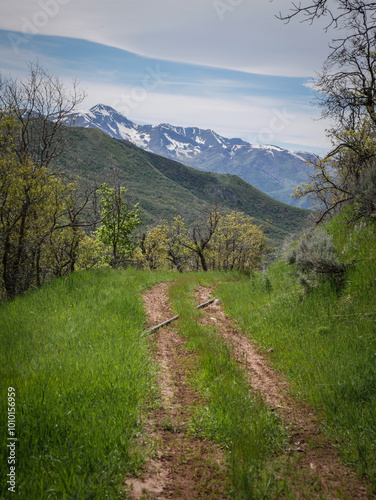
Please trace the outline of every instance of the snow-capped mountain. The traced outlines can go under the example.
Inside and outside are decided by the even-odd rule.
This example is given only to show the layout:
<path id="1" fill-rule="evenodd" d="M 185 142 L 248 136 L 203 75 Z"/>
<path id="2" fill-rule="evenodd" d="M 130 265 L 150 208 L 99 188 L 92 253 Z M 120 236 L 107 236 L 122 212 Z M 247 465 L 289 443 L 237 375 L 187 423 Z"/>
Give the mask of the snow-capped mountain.
<path id="1" fill-rule="evenodd" d="M 291 198 L 291 194 L 297 185 L 308 180 L 308 169 L 306 162 L 310 155 L 306 153 L 298 153 L 275 146 L 253 145 L 237 138 L 230 139 L 223 137 L 211 130 L 205 130 L 194 127 L 180 127 L 164 123 L 157 125 L 140 125 L 131 121 L 111 107 L 102 104 L 98 104 L 87 111 L 78 111 L 70 115 L 70 121 L 74 126 L 98 128 L 116 139 L 127 140 L 146 150 L 199 169 L 219 173 L 236 174 L 254 186 L 275 198 L 289 204 L 297 204 L 295 200 Z M 308 207 L 308 203 L 305 199 L 299 206 Z"/>

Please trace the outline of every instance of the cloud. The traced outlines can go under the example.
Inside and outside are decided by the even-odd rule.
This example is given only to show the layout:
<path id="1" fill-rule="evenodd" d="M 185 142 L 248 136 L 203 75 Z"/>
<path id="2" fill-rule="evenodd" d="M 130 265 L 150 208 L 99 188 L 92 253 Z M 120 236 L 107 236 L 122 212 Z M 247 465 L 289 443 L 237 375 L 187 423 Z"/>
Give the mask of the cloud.
<path id="1" fill-rule="evenodd" d="M 309 104 L 314 92 L 309 80 L 320 67 L 327 53 L 327 39 L 319 26 L 308 26 L 293 22 L 286 26 L 274 16 L 279 10 L 288 11 L 291 0 L 235 0 L 192 0 L 185 2 L 174 0 L 41 0 L 18 0 L 1 4 L 0 28 L 11 30 L 0 32 L 0 53 L 3 74 L 24 77 L 27 62 L 38 59 L 51 73 L 59 76 L 69 84 L 76 77 L 88 94 L 87 108 L 100 102 L 111 105 L 135 121 L 150 123 L 169 122 L 176 125 L 210 128 L 227 137 L 240 137 L 254 143 L 294 144 L 300 148 L 326 147 L 325 123 L 312 120 L 319 112 Z"/>
<path id="2" fill-rule="evenodd" d="M 318 89 L 318 88 L 314 80 L 313 79 L 303 83 L 303 86 L 314 91 L 317 91 Z"/>
<path id="3" fill-rule="evenodd" d="M 274 17 L 280 10 L 287 12 L 291 5 L 290 0 L 269 1 L 261 0 L 248 1 L 218 0 L 192 0 L 185 2 L 174 0 L 84 0 L 20 0 L 2 5 L 0 28 L 22 32 L 78 38 L 134 52 L 140 55 L 167 60 L 269 75 L 300 76 L 311 76 L 314 70 L 319 70 L 327 54 L 328 37 L 322 31 L 320 26 L 309 26 L 294 22 L 286 25 Z"/>
<path id="4" fill-rule="evenodd" d="M 83 81 L 83 87 L 90 87 L 90 92 L 84 106 L 88 108 L 100 102 L 112 106 L 133 121 L 141 123 L 156 124 L 163 122 L 178 126 L 194 126 L 206 129 L 212 129 L 224 137 L 240 137 L 254 144 L 273 144 L 300 150 L 317 151 L 329 146 L 324 132 L 325 122 L 313 120 L 307 109 L 298 105 L 286 105 L 286 101 L 276 98 L 261 99 L 248 97 L 236 101 L 227 95 L 221 97 L 195 96 L 184 94 L 175 95 L 154 90 L 139 95 L 139 100 L 129 104 L 129 99 L 123 98 L 132 94 L 133 87 L 121 85 L 108 85 L 96 84 L 91 81 Z"/>

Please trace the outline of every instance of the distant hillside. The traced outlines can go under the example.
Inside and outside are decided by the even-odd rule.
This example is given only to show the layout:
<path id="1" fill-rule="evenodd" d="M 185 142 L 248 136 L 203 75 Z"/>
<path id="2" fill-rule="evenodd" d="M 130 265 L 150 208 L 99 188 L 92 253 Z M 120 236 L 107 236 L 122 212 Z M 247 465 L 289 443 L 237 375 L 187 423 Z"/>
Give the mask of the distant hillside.
<path id="1" fill-rule="evenodd" d="M 141 149 L 129 142 L 114 139 L 97 129 L 77 128 L 68 128 L 70 147 L 60 159 L 59 166 L 68 171 L 74 172 L 87 179 L 96 179 L 101 182 L 110 181 L 113 169 L 117 170 L 121 184 L 128 188 L 131 203 L 140 202 L 142 217 L 146 225 L 156 223 L 163 219 L 171 220 L 175 215 L 181 214 L 189 225 L 199 220 L 206 208 L 216 205 L 222 209 L 243 211 L 254 218 L 258 224 L 265 224 L 270 220 L 270 226 L 265 230 L 274 244 L 280 243 L 286 235 L 304 226 L 309 211 L 297 208 L 281 203 L 266 195 L 235 175 L 227 175 L 204 172 Z"/>
<path id="2" fill-rule="evenodd" d="M 297 205 L 308 208 L 310 203 L 305 199 L 297 201 L 290 196 L 296 186 L 308 180 L 309 168 L 306 163 L 310 156 L 306 153 L 298 153 L 275 146 L 252 145 L 238 138 L 228 139 L 223 137 L 211 130 L 205 130 L 195 127 L 179 127 L 164 123 L 156 126 L 150 125 L 139 125 L 131 121 L 111 107 L 99 104 L 86 111 L 79 111 L 70 115 L 70 122 L 77 126 L 88 128 L 98 128 L 114 138 L 128 140 L 144 149 L 193 167 L 210 172 L 236 174 L 254 186 L 278 200 L 291 205 Z"/>

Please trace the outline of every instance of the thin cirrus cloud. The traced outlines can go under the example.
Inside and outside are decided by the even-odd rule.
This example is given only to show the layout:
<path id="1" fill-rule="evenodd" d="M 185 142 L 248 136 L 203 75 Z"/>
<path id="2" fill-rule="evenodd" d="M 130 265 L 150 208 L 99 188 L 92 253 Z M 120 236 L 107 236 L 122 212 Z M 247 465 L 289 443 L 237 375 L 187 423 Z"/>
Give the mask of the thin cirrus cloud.
<path id="1" fill-rule="evenodd" d="M 130 51 L 147 57 L 271 75 L 294 76 L 311 76 L 313 70 L 319 70 L 327 49 L 328 38 L 319 27 L 293 22 L 287 26 L 275 17 L 279 11 L 288 12 L 292 5 L 290 0 L 257 0 L 253 2 L 237 0 L 191 0 L 187 2 L 175 0 L 85 0 L 18 0 L 1 6 L 0 28 L 12 31 L 78 38 Z"/>
<path id="2" fill-rule="evenodd" d="M 327 148 L 323 123 L 312 121 L 319 113 L 310 103 L 313 93 L 309 83 L 327 54 L 327 41 L 320 27 L 291 23 L 287 26 L 275 17 L 279 10 L 287 12 L 291 5 L 290 0 L 257 0 L 251 4 L 245 0 L 192 0 L 185 2 L 174 0 L 31 0 L 18 0 L 0 5 L 0 52 L 2 73 L 11 73 L 21 77 L 26 71 L 26 63 L 37 58 L 52 72 L 68 80 L 75 77 L 82 83 L 88 94 L 85 105 L 90 106 L 100 101 L 110 105 L 115 103 L 133 120 L 152 122 L 170 121 L 174 124 L 205 127 L 244 138 L 261 137 L 257 130 L 266 129 L 277 113 L 297 117 L 276 128 L 273 142 L 302 148 Z"/>

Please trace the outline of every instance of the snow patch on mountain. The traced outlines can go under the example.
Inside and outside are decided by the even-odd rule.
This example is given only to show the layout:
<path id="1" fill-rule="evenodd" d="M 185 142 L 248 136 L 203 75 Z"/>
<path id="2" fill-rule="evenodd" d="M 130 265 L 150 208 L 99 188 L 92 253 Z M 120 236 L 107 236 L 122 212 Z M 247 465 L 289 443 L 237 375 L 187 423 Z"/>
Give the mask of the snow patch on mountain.
<path id="1" fill-rule="evenodd" d="M 134 123 L 111 107 L 103 104 L 99 104 L 87 110 L 80 110 L 71 114 L 67 120 L 67 124 L 87 128 L 91 127 L 100 129 L 112 137 L 117 139 L 130 141 L 143 149 L 186 164 L 199 169 L 222 173 L 236 174 L 256 187 L 276 198 L 287 203 L 292 203 L 291 194 L 297 185 L 308 181 L 308 174 L 306 162 L 310 155 L 305 153 L 290 151 L 274 145 L 265 145 L 251 144 L 239 138 L 228 139 L 209 129 L 204 130 L 196 127 L 182 127 L 164 123 L 157 125 L 143 125 Z"/>

